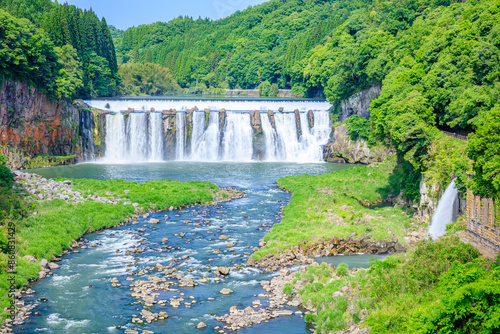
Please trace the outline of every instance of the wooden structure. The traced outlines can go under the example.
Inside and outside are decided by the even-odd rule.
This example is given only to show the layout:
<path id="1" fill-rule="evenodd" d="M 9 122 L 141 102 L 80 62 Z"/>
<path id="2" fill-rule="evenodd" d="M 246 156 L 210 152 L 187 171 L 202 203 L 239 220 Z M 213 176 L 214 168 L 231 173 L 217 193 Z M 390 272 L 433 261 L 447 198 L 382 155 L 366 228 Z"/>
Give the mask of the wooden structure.
<path id="1" fill-rule="evenodd" d="M 500 229 L 497 222 L 495 212 L 495 201 L 490 198 L 482 198 L 473 194 L 472 190 L 468 189 L 467 192 L 467 221 L 466 232 L 467 236 L 473 239 L 477 243 L 489 250 L 497 254 L 500 250 Z M 471 174 L 469 174 L 467 179 L 471 179 Z"/>

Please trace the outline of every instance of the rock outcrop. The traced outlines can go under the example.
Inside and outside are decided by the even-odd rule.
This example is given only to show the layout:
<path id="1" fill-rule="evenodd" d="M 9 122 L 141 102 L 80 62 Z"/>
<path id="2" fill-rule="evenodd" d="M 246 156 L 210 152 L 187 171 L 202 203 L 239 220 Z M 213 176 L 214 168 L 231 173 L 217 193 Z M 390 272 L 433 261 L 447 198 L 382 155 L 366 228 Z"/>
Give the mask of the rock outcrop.
<path id="1" fill-rule="evenodd" d="M 296 125 L 297 136 L 299 139 L 302 134 L 302 127 L 300 117 L 300 112 L 297 108 L 294 112 L 295 115 Z"/>
<path id="2" fill-rule="evenodd" d="M 392 240 L 385 241 L 377 240 L 371 240 L 371 235 L 367 235 L 356 239 L 354 237 L 345 239 L 341 239 L 334 237 L 327 239 L 323 238 L 314 242 L 300 244 L 288 250 L 282 251 L 277 255 L 269 253 L 258 261 L 252 258 L 247 259 L 247 266 L 256 267 L 268 272 L 272 272 L 284 267 L 299 264 L 311 264 L 315 262 L 311 257 L 334 256 L 340 254 L 346 255 L 363 253 L 364 254 L 389 254 L 400 253 L 406 251 L 406 245 L 400 243 L 396 237 Z M 259 250 L 256 247 L 254 251 Z M 264 246 L 265 242 L 260 245 Z"/>
<path id="3" fill-rule="evenodd" d="M 261 117 L 259 110 L 252 110 L 250 112 L 251 124 L 253 132 L 253 155 L 252 159 L 257 160 L 263 160 L 265 156 L 265 148 L 264 137 L 262 128 Z"/>
<path id="4" fill-rule="evenodd" d="M 344 125 L 340 125 L 335 130 L 332 138 L 325 146 L 323 150 L 323 156 L 325 161 L 330 162 L 353 163 L 361 163 L 366 164 L 384 161 L 389 156 L 395 154 L 391 149 L 385 148 L 379 146 L 375 147 L 369 147 L 366 141 L 362 139 L 352 141 L 348 133 L 347 127 Z"/>
<path id="5" fill-rule="evenodd" d="M 191 140 L 193 129 L 193 113 L 199 109 L 196 106 L 195 108 L 186 110 L 186 135 L 187 133 L 186 140 L 186 154 L 190 155 L 191 151 Z"/>
<path id="6" fill-rule="evenodd" d="M 0 88 L 0 144 L 3 154 L 9 158 L 8 166 L 14 169 L 30 167 L 31 159 L 40 156 L 50 156 L 55 158 L 40 161 L 40 166 L 48 166 L 56 164 L 66 164 L 88 159 L 94 154 L 94 131 L 95 127 L 94 116 L 89 107 L 80 101 L 73 103 L 63 100 L 53 100 L 36 88 L 23 83 L 5 80 Z M 56 156 L 66 158 L 55 159 Z"/>
<path id="7" fill-rule="evenodd" d="M 175 158 L 176 151 L 176 130 L 177 132 L 176 116 L 177 112 L 174 108 L 169 110 L 163 110 L 162 113 L 163 126 L 164 136 L 164 147 L 165 157 L 170 160 Z"/>
<path id="8" fill-rule="evenodd" d="M 268 110 L 268 114 L 269 120 L 271 124 L 272 127 L 275 128 L 275 122 L 274 111 L 270 110 Z"/>
<path id="9" fill-rule="evenodd" d="M 338 120 L 342 122 L 348 118 L 354 115 L 358 115 L 365 118 L 370 118 L 371 114 L 369 109 L 371 101 L 379 96 L 381 92 L 382 87 L 380 86 L 374 86 L 366 90 L 356 93 L 349 97 L 349 99 L 342 101 L 340 105 L 340 110 Z"/>
<path id="10" fill-rule="evenodd" d="M 309 128 L 313 128 L 314 126 L 314 112 L 311 110 L 309 110 L 307 114 L 307 116 Z"/>

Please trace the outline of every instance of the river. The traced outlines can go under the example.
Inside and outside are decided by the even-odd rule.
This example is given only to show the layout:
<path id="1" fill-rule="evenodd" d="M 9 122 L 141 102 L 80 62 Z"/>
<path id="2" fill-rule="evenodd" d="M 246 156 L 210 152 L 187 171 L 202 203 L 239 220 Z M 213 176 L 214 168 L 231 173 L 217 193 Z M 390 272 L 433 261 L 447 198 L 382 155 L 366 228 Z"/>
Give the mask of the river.
<path id="1" fill-rule="evenodd" d="M 235 266 L 245 263 L 249 255 L 273 224 L 279 223 L 279 209 L 288 202 L 290 195 L 280 190 L 275 183 L 278 178 L 288 175 L 306 174 L 321 174 L 351 167 L 353 165 L 320 163 L 310 164 L 256 162 L 248 163 L 164 162 L 137 164 L 83 164 L 40 169 L 32 171 L 45 177 L 60 177 L 110 179 L 123 179 L 141 182 L 154 179 L 193 180 L 211 181 L 221 186 L 232 186 L 247 193 L 246 197 L 225 203 L 219 207 L 196 207 L 186 210 L 167 212 L 169 219 L 164 221 L 165 212 L 153 213 L 151 217 L 160 219 L 161 223 L 155 227 L 144 226 L 147 219 L 140 218 L 138 225 L 128 225 L 84 236 L 90 242 L 101 244 L 97 247 L 87 248 L 63 257 L 60 269 L 54 270 L 54 275 L 34 284 L 35 295 L 25 299 L 30 304 L 40 298 L 47 298 L 47 302 L 38 302 L 37 314 L 21 327 L 14 330 L 31 333 L 123 333 L 123 329 L 134 328 L 161 333 L 214 333 L 214 326 L 224 326 L 214 318 L 228 313 L 230 307 L 234 305 L 241 309 L 251 305 L 253 300 L 259 299 L 266 306 L 265 300 L 254 296 L 264 292 L 260 286 L 260 280 L 273 278 L 273 274 L 265 274 L 253 268 L 238 270 Z M 132 316 L 139 315 L 142 305 L 135 305 L 126 280 L 128 272 L 137 272 L 145 267 L 159 263 L 165 266 L 187 254 L 188 259 L 175 266 L 181 273 L 198 281 L 206 276 L 210 280 L 193 288 L 180 288 L 180 292 L 162 293 L 158 299 L 167 299 L 184 293 L 185 302 L 196 301 L 188 308 L 182 303 L 178 310 L 169 305 L 162 307 L 155 305 L 152 312 L 166 311 L 169 315 L 168 319 L 142 325 L 131 324 Z M 273 319 L 269 323 L 242 330 L 238 333 L 307 333 L 308 329 L 301 315 Z M 216 270 L 219 265 L 232 268 L 229 277 L 216 281 Z M 179 251 L 161 249 L 163 237 L 169 239 L 169 246 L 180 247 Z M 146 250 L 142 253 L 126 255 L 126 251 L 139 246 Z M 124 286 L 113 289 L 110 281 L 115 276 Z M 235 291 L 231 295 L 223 296 L 219 292 L 223 287 Z M 202 330 L 194 329 L 201 320 L 209 326 Z M 188 220 L 202 223 L 202 227 L 183 223 Z M 227 242 L 235 242 L 234 251 L 228 251 Z M 221 234 L 228 236 L 229 240 L 218 240 Z M 141 277 L 144 281 L 148 275 L 159 275 L 153 272 Z M 138 232 L 139 227 L 147 230 L 142 234 Z M 219 254 L 212 254 L 217 249 L 221 249 Z M 178 235 L 185 232 L 184 238 Z"/>

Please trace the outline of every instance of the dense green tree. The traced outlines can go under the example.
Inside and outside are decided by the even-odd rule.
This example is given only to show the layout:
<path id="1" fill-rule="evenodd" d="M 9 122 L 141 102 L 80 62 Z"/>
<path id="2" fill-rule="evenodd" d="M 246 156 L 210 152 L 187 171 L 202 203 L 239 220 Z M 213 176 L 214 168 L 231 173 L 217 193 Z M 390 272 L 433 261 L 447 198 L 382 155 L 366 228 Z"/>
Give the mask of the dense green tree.
<path id="1" fill-rule="evenodd" d="M 261 96 L 265 97 L 270 95 L 271 87 L 271 85 L 268 80 L 261 82 L 258 88 L 259 88 L 259 96 Z"/>
<path id="2" fill-rule="evenodd" d="M 43 29 L 55 47 L 62 48 L 69 44 L 76 51 L 78 58 L 72 57 L 82 63 L 80 67 L 83 71 L 83 78 L 95 77 L 95 73 L 88 73 L 89 70 L 94 70 L 91 57 L 95 55 L 105 59 L 105 63 L 98 59 L 99 64 L 107 67 L 111 71 L 110 75 L 99 77 L 110 82 L 99 84 L 107 89 L 95 88 L 95 83 L 90 80 L 83 80 L 84 85 L 75 84 L 63 73 L 56 84 L 60 87 L 55 89 L 54 79 L 48 78 L 51 83 L 50 87 L 43 84 L 38 86 L 45 87 L 46 91 L 57 91 L 56 96 L 75 97 L 74 88 L 77 87 L 76 96 L 88 97 L 96 93 L 110 95 L 116 94 L 116 87 L 119 83 L 119 78 L 116 74 L 118 69 L 115 50 L 111 34 L 105 19 L 99 20 L 92 10 L 83 10 L 71 5 L 55 3 L 49 0 L 0 0 L 0 7 L 8 11 L 16 17 L 29 19 L 35 26 Z M 66 83 L 69 85 L 65 88 L 60 86 Z M 24 44 L 25 48 L 29 49 L 30 45 Z M 67 58 L 60 63 L 66 63 Z M 25 80 L 20 76 L 19 79 Z"/>
<path id="3" fill-rule="evenodd" d="M 56 47 L 55 50 L 59 61 L 62 66 L 61 70 L 59 71 L 59 75 L 56 79 L 57 89 L 57 98 L 70 97 L 74 97 L 79 90 L 83 87 L 83 73 L 77 52 L 71 45 L 66 45 L 62 47 Z"/>
<path id="4" fill-rule="evenodd" d="M 142 64 L 133 63 L 120 65 L 119 72 L 122 78 L 122 93 L 125 95 L 165 95 L 178 92 L 180 88 L 168 69 L 155 64 L 150 63 Z"/>
<path id="5" fill-rule="evenodd" d="M 50 93 L 54 93 L 57 89 L 56 84 L 56 79 L 62 66 L 58 61 L 53 44 L 44 31 L 38 29 L 28 21 L 17 19 L 6 12 L 0 9 L 0 61 L 1 77 L 16 80 L 25 81 L 38 87 L 43 91 Z"/>
<path id="6" fill-rule="evenodd" d="M 500 107 L 495 107 L 487 113 L 483 123 L 478 127 L 477 131 L 469 136 L 468 155 L 474 161 L 473 166 L 475 174 L 472 180 L 471 186 L 475 193 L 484 196 L 500 198 Z"/>

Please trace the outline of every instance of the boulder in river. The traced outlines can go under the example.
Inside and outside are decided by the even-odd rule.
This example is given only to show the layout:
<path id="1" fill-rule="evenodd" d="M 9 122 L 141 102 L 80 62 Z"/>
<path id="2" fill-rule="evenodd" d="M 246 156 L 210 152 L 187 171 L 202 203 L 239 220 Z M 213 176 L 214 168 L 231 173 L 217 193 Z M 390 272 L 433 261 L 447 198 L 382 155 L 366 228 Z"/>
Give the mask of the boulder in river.
<path id="1" fill-rule="evenodd" d="M 224 295 L 228 295 L 234 292 L 232 290 L 227 288 L 224 288 L 219 292 Z"/>
<path id="2" fill-rule="evenodd" d="M 51 262 L 48 264 L 50 270 L 61 268 L 60 267 L 58 264 Z"/>
<path id="3" fill-rule="evenodd" d="M 152 218 L 147 222 L 150 224 L 158 224 L 161 222 L 157 219 Z"/>
<path id="4" fill-rule="evenodd" d="M 196 325 L 197 330 L 198 329 L 202 329 L 208 326 L 204 323 L 202 322 L 200 322 L 200 323 Z"/>
<path id="5" fill-rule="evenodd" d="M 224 276 L 225 276 L 229 275 L 230 271 L 230 268 L 224 267 L 218 267 L 217 270 L 218 274 Z"/>

